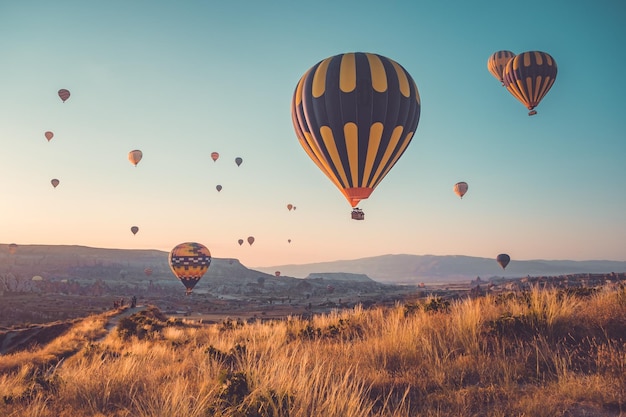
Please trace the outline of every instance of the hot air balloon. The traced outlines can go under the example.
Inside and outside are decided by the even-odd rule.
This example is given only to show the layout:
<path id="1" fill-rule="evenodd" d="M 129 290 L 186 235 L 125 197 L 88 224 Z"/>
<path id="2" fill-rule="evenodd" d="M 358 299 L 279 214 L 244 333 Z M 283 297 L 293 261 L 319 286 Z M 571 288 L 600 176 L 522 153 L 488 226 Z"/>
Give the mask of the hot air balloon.
<path id="1" fill-rule="evenodd" d="M 460 198 L 463 198 L 468 189 L 468 184 L 465 182 L 459 182 L 454 185 L 453 190 Z"/>
<path id="2" fill-rule="evenodd" d="M 504 270 L 510 261 L 510 256 L 507 254 L 499 254 L 496 259 L 497 262 Z"/>
<path id="3" fill-rule="evenodd" d="M 222 189 L 222 186 L 221 185 L 217 185 L 216 188 L 216 189 L 219 193 Z"/>
<path id="4" fill-rule="evenodd" d="M 140 229 L 136 226 L 132 226 L 130 229 L 134 236 L 135 235 L 136 235 L 139 230 Z"/>
<path id="5" fill-rule="evenodd" d="M 298 140 L 307 154 L 324 174 L 336 185 L 354 209 L 362 199 L 367 199 L 404 152 L 411 141 L 419 121 L 421 106 L 417 86 L 408 72 L 400 65 L 391 59 L 375 54 L 358 52 L 341 54 L 324 59 L 307 71 L 297 84 L 291 104 L 292 121 Z M 363 219 L 362 214 L 352 218 Z"/>
<path id="6" fill-rule="evenodd" d="M 236 162 L 237 166 L 240 166 L 242 164 L 243 160 L 241 157 L 236 157 L 235 160 L 235 164 Z"/>
<path id="7" fill-rule="evenodd" d="M 502 50 L 494 53 L 490 56 L 487 62 L 487 67 L 490 73 L 504 85 L 503 76 L 504 69 L 509 60 L 511 59 L 516 55 L 512 52 L 507 50 Z"/>
<path id="8" fill-rule="evenodd" d="M 186 288 L 186 294 L 189 295 L 194 287 L 209 268 L 211 261 L 211 255 L 209 249 L 200 243 L 192 242 L 185 242 L 174 247 L 170 252 L 168 258 L 170 267 L 175 276 L 181 281 Z"/>
<path id="9" fill-rule="evenodd" d="M 278 277 L 282 274 L 281 273 L 280 271 L 275 271 L 275 276 Z"/>
<path id="10" fill-rule="evenodd" d="M 60 181 L 57 179 L 52 179 L 51 182 L 52 186 L 55 188 L 59 185 Z"/>
<path id="11" fill-rule="evenodd" d="M 12 243 L 8 245 L 9 254 L 13 255 L 14 254 L 17 252 L 18 245 L 14 243 Z"/>
<path id="12" fill-rule="evenodd" d="M 70 96 L 70 91 L 66 89 L 61 89 L 59 90 L 58 91 L 58 95 L 62 101 L 63 102 L 65 102 Z"/>
<path id="13" fill-rule="evenodd" d="M 254 243 L 255 239 L 253 236 L 249 236 L 247 239 L 247 242 L 250 244 L 248 245 L 252 245 Z"/>
<path id="14" fill-rule="evenodd" d="M 144 274 L 147 276 L 151 276 L 153 272 L 153 270 L 149 267 L 148 267 L 144 269 Z"/>
<path id="15" fill-rule="evenodd" d="M 215 163 L 219 157 L 219 153 L 217 152 L 212 152 L 211 154 L 211 158 Z"/>
<path id="16" fill-rule="evenodd" d="M 288 243 L 291 243 L 291 239 L 288 239 Z"/>
<path id="17" fill-rule="evenodd" d="M 241 246 L 244 242 L 244 240 L 243 239 L 239 239 L 238 242 L 239 245 Z"/>
<path id="18" fill-rule="evenodd" d="M 287 204 L 287 208 L 290 212 L 293 208 L 293 205 L 291 204 Z"/>
<path id="19" fill-rule="evenodd" d="M 143 154 L 141 150 L 133 150 L 129 152 L 128 157 L 129 161 L 136 167 L 142 158 Z"/>
<path id="20" fill-rule="evenodd" d="M 505 67 L 503 75 L 504 84 L 508 91 L 517 99 L 529 109 L 529 117 L 538 113 L 534 109 L 548 92 L 554 83 L 557 75 L 557 65 L 555 61 L 549 54 L 539 51 L 530 51 L 519 54 L 510 60 Z"/>
<path id="21" fill-rule="evenodd" d="M 329 284 L 330 285 L 327 285 L 326 289 L 328 293 L 333 293 L 335 289 L 335 287 L 334 286 Z"/>
<path id="22" fill-rule="evenodd" d="M 54 133 L 50 131 L 46 131 L 44 135 L 47 140 L 48 141 L 49 141 L 53 138 L 54 134 Z"/>

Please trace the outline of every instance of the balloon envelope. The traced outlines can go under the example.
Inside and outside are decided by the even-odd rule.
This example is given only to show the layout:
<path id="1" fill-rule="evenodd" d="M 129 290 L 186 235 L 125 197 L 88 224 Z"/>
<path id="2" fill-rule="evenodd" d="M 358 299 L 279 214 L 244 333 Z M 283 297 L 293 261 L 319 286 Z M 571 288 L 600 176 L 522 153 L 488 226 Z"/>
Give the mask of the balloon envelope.
<path id="1" fill-rule="evenodd" d="M 453 190 L 460 198 L 462 198 L 468 190 L 468 184 L 465 182 L 459 182 L 454 185 Z"/>
<path id="2" fill-rule="evenodd" d="M 337 187 L 352 206 L 356 207 L 361 200 L 367 199 L 404 152 L 411 141 L 419 121 L 421 106 L 417 87 L 413 79 L 405 69 L 393 60 L 376 54 L 356 52 L 332 56 L 317 63 L 302 76 L 295 89 L 291 105 L 292 120 L 296 135 L 303 149 L 318 167 Z"/>
<path id="3" fill-rule="evenodd" d="M 275 271 L 275 276 L 277 277 L 281 275 L 281 272 L 279 271 Z"/>
<path id="4" fill-rule="evenodd" d="M 494 52 L 490 57 L 487 62 L 487 67 L 490 73 L 504 85 L 503 76 L 504 69 L 506 65 L 515 55 L 512 51 L 505 50 Z"/>
<path id="5" fill-rule="evenodd" d="M 190 294 L 197 283 L 209 268 L 211 261 L 211 255 L 209 249 L 205 246 L 199 243 L 193 242 L 185 242 L 174 247 L 170 252 L 168 258 L 170 267 L 175 276 L 181 281 L 186 288 L 186 293 Z"/>
<path id="6" fill-rule="evenodd" d="M 247 242 L 250 244 L 248 245 L 252 245 L 254 243 L 255 239 L 253 236 L 249 236 L 247 239 Z"/>
<path id="7" fill-rule="evenodd" d="M 211 158 L 215 163 L 219 157 L 219 153 L 217 152 L 212 152 L 211 154 Z"/>
<path id="8" fill-rule="evenodd" d="M 291 204 L 287 204 L 287 208 L 290 212 L 293 208 L 293 205 Z"/>
<path id="9" fill-rule="evenodd" d="M 45 137 L 49 142 L 53 137 L 54 136 L 53 132 L 49 131 L 46 131 L 45 133 Z"/>
<path id="10" fill-rule="evenodd" d="M 240 166 L 242 164 L 243 160 L 241 157 L 236 157 L 235 160 L 235 164 L 236 162 L 237 166 Z"/>
<path id="11" fill-rule="evenodd" d="M 507 254 L 499 254 L 496 259 L 497 262 L 504 270 L 510 261 L 510 256 Z"/>
<path id="12" fill-rule="evenodd" d="M 57 179 L 53 179 L 52 178 L 51 183 L 55 189 L 60 183 L 61 182 Z"/>
<path id="13" fill-rule="evenodd" d="M 18 246 L 17 244 L 13 243 L 12 243 L 8 245 L 8 249 L 10 254 L 15 254 L 17 250 Z"/>
<path id="14" fill-rule="evenodd" d="M 217 185 L 216 188 L 216 189 L 219 193 L 222 189 L 222 186 L 221 185 Z"/>
<path id="15" fill-rule="evenodd" d="M 135 166 L 139 163 L 142 158 L 143 155 L 141 150 L 133 150 L 129 152 L 128 157 L 129 161 Z"/>
<path id="16" fill-rule="evenodd" d="M 139 230 L 140 229 L 136 226 L 132 226 L 131 229 L 130 229 L 134 236 L 135 235 L 136 235 Z"/>
<path id="17" fill-rule="evenodd" d="M 556 62 L 549 54 L 539 51 L 530 51 L 519 54 L 510 60 L 505 67 L 503 75 L 503 81 L 505 86 L 510 93 L 530 110 L 529 115 L 536 114 L 535 108 L 551 88 L 555 81 L 558 72 Z"/>
<path id="18" fill-rule="evenodd" d="M 64 102 L 70 97 L 70 93 L 69 90 L 65 89 L 61 89 L 59 90 L 58 91 L 58 95 L 63 102 Z"/>

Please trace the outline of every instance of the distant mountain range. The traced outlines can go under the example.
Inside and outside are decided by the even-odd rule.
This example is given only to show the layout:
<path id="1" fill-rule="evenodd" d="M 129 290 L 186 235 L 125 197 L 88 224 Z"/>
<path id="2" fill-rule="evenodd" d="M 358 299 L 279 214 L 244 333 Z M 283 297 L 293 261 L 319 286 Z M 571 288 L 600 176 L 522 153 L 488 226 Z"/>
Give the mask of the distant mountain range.
<path id="1" fill-rule="evenodd" d="M 213 258 L 206 280 L 239 285 L 244 282 L 255 282 L 261 277 L 274 278 L 275 271 L 280 271 L 281 277 L 359 281 L 371 279 L 384 284 L 408 284 L 446 282 L 472 280 L 479 276 L 483 279 L 497 276 L 511 278 L 530 276 L 550 276 L 586 273 L 626 272 L 626 261 L 591 260 L 587 261 L 555 260 L 511 260 L 505 271 L 496 263 L 495 259 L 455 255 L 445 256 L 400 254 L 378 256 L 359 259 L 295 265 L 282 265 L 267 267 L 246 267 L 236 259 L 226 258 Z M 45 278 L 68 279 L 101 279 L 125 281 L 150 280 L 172 282 L 172 275 L 168 263 L 168 252 L 155 250 L 109 249 L 70 245 L 20 245 L 12 255 L 7 244 L 0 244 L 0 275 L 5 274 L 28 277 L 40 275 Z M 151 268 L 151 276 L 144 274 L 144 268 Z"/>
<path id="2" fill-rule="evenodd" d="M 392 254 L 358 259 L 296 265 L 280 265 L 268 267 L 251 267 L 257 271 L 267 272 L 279 270 L 283 274 L 295 277 L 313 277 L 317 274 L 333 272 L 340 272 L 356 274 L 365 274 L 374 280 L 383 283 L 407 284 L 445 282 L 473 279 L 479 276 L 483 279 L 496 276 L 513 278 L 529 276 L 552 276 L 585 273 L 597 273 L 626 272 L 626 261 L 591 260 L 587 261 L 555 260 L 512 260 L 504 271 L 494 259 L 455 255 L 442 256 L 426 255 Z"/>

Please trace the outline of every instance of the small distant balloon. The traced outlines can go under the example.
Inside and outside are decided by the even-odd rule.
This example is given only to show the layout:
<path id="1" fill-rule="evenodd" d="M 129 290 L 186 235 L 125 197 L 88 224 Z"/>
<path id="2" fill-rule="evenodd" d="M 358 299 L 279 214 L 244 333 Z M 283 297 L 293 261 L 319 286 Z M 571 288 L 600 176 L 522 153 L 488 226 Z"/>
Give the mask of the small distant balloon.
<path id="1" fill-rule="evenodd" d="M 293 208 L 293 205 L 291 204 L 287 204 L 287 208 L 290 212 Z"/>
<path id="2" fill-rule="evenodd" d="M 510 256 L 507 254 L 499 254 L 496 259 L 497 262 L 504 270 L 510 261 Z"/>
<path id="3" fill-rule="evenodd" d="M 291 243 L 291 239 L 288 239 L 288 243 Z"/>
<path id="4" fill-rule="evenodd" d="M 275 276 L 278 277 L 282 274 L 281 273 L 280 271 L 275 271 Z"/>
<path id="5" fill-rule="evenodd" d="M 141 150 L 133 150 L 129 152 L 128 157 L 129 161 L 136 167 L 142 158 L 143 155 Z"/>
<path id="6" fill-rule="evenodd" d="M 222 185 L 217 185 L 216 188 L 216 189 L 219 193 L 222 189 Z"/>
<path id="7" fill-rule="evenodd" d="M 236 162 L 237 166 L 240 166 L 242 164 L 243 160 L 241 157 L 236 157 L 235 160 L 235 164 Z"/>
<path id="8" fill-rule="evenodd" d="M 504 69 L 509 60 L 516 56 L 513 52 L 506 50 L 502 50 L 494 53 L 489 57 L 487 64 L 488 71 L 498 80 L 504 85 L 503 77 Z"/>
<path id="9" fill-rule="evenodd" d="M 148 267 L 144 269 L 144 274 L 147 276 L 151 276 L 153 272 L 153 270 L 149 267 Z"/>
<path id="10" fill-rule="evenodd" d="M 12 254 L 12 255 L 16 253 L 18 246 L 17 244 L 13 243 L 12 243 L 8 245 L 8 249 L 10 254 Z"/>
<path id="11" fill-rule="evenodd" d="M 468 184 L 465 182 L 459 182 L 454 185 L 453 190 L 457 196 L 461 198 L 465 195 L 468 190 Z"/>
<path id="12" fill-rule="evenodd" d="M 136 235 L 139 230 L 140 229 L 136 226 L 132 226 L 131 229 L 130 229 L 134 236 L 135 235 Z"/>
<path id="13" fill-rule="evenodd" d="M 52 185 L 55 189 L 60 183 L 61 182 L 57 179 L 52 179 L 51 182 Z"/>
<path id="14" fill-rule="evenodd" d="M 558 71 L 556 62 L 552 56 L 547 53 L 540 51 L 529 51 L 520 54 L 509 60 L 504 69 L 503 74 L 503 82 L 508 91 L 529 110 L 528 116 L 537 114 L 536 108 L 554 84 Z"/>
<path id="15" fill-rule="evenodd" d="M 239 245 L 241 246 L 244 242 L 244 240 L 243 239 L 239 239 L 238 242 Z"/>
<path id="16" fill-rule="evenodd" d="M 254 243 L 255 239 L 253 236 L 249 236 L 247 239 L 247 242 L 250 244 L 248 245 L 252 245 Z"/>
<path id="17" fill-rule="evenodd" d="M 58 95 L 62 101 L 63 102 L 65 102 L 70 96 L 70 91 L 66 89 L 61 89 L 58 91 Z"/>
<path id="18" fill-rule="evenodd" d="M 54 137 L 54 133 L 50 131 L 46 131 L 45 134 L 45 139 L 46 137 L 47 141 L 49 141 Z"/>
<path id="19" fill-rule="evenodd" d="M 217 152 L 212 152 L 211 154 L 211 158 L 215 163 L 219 157 L 219 153 Z"/>

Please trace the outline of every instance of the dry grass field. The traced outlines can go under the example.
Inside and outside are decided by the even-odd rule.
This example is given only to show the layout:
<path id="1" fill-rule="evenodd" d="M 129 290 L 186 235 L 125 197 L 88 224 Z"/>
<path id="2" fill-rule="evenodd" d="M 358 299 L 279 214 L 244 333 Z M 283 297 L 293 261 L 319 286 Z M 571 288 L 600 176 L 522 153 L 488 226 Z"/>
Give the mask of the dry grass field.
<path id="1" fill-rule="evenodd" d="M 0 356 L 0 415 L 40 417 L 133 416 L 307 417 L 312 416 L 346 417 L 455 416 L 598 416 L 605 417 L 626 415 L 626 290 L 622 285 L 593 292 L 531 289 L 527 291 L 448 301 L 434 296 L 411 300 L 391 306 L 367 309 L 359 307 L 303 317 L 294 315 L 274 320 L 249 320 L 225 319 L 213 324 L 167 316 L 154 306 L 125 312 L 111 311 L 73 320 L 67 330 L 45 343 Z"/>

